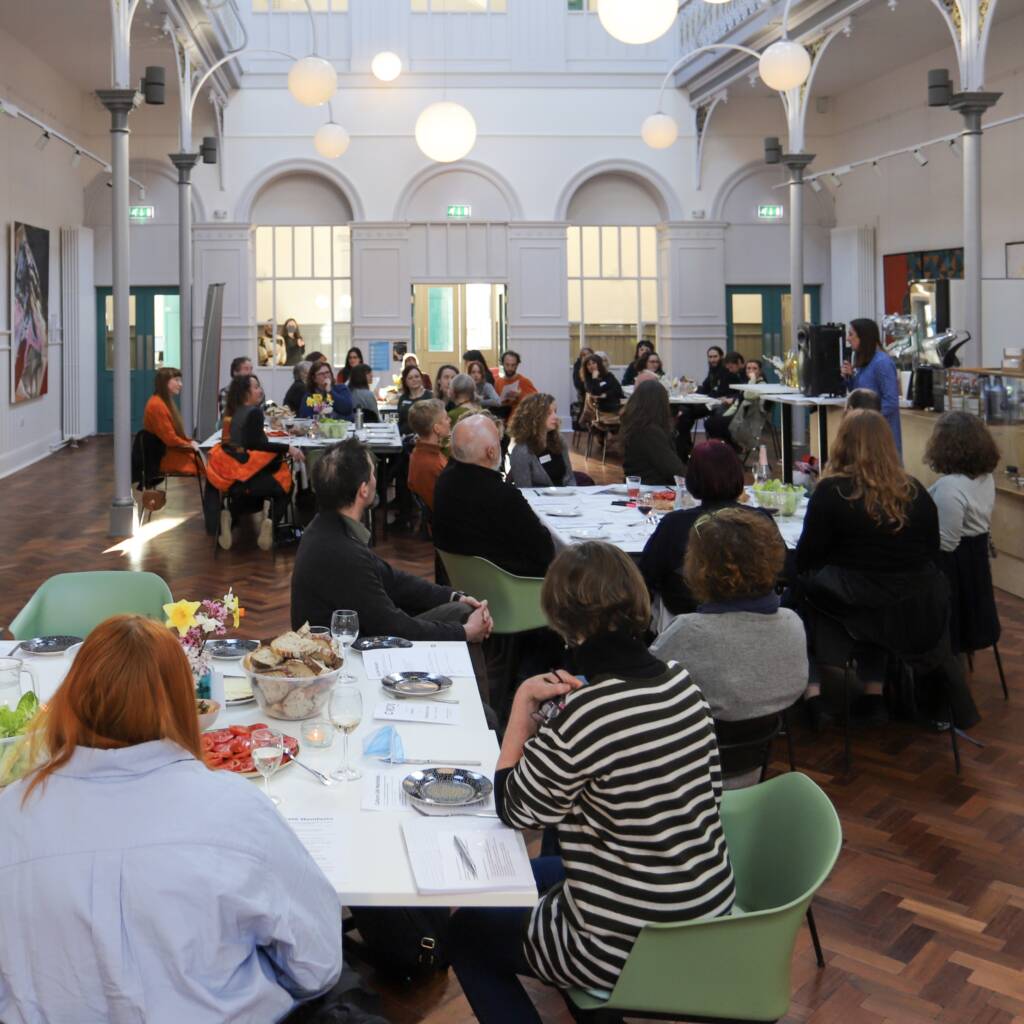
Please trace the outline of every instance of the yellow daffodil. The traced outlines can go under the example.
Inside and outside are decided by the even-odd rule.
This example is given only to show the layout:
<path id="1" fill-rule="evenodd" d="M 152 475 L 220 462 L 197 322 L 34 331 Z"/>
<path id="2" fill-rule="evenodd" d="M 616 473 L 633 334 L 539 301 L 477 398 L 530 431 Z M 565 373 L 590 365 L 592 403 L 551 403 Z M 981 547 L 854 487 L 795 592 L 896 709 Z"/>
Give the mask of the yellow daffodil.
<path id="1" fill-rule="evenodd" d="M 226 609 L 233 618 L 233 626 L 236 630 L 239 626 L 240 619 L 244 614 L 244 610 L 240 605 L 238 597 L 233 594 L 233 588 L 229 588 L 228 592 L 224 597 L 223 602 Z"/>
<path id="2" fill-rule="evenodd" d="M 196 625 L 196 613 L 201 606 L 201 602 L 192 602 L 185 600 L 181 600 L 172 604 L 163 605 L 163 610 L 167 618 L 166 627 L 177 629 L 180 636 L 184 636 L 190 628 Z"/>

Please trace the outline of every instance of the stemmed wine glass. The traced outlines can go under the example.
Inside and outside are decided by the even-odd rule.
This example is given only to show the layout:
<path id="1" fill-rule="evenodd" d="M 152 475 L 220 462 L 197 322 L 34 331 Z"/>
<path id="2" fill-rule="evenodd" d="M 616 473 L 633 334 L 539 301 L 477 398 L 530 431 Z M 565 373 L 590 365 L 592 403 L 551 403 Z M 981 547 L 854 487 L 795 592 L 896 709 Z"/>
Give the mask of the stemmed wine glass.
<path id="1" fill-rule="evenodd" d="M 331 619 L 331 634 L 334 639 L 336 648 L 342 657 L 344 670 L 342 675 L 337 678 L 340 683 L 355 683 L 355 677 L 347 670 L 348 656 L 348 649 L 357 638 L 359 634 L 359 623 L 357 611 L 342 609 L 333 611 Z"/>
<path id="2" fill-rule="evenodd" d="M 251 738 L 251 754 L 254 765 L 264 779 L 266 795 L 276 807 L 281 804 L 281 798 L 271 793 L 269 787 L 269 778 L 281 764 L 284 751 L 284 738 L 281 732 L 268 728 L 253 731 Z"/>
<path id="3" fill-rule="evenodd" d="M 342 765 L 331 773 L 332 778 L 339 781 L 351 781 L 361 778 L 362 772 L 351 765 L 349 753 L 349 736 L 360 724 L 363 712 L 362 694 L 357 686 L 338 682 L 331 694 L 329 708 L 330 720 L 337 730 L 344 734 L 344 760 Z"/>

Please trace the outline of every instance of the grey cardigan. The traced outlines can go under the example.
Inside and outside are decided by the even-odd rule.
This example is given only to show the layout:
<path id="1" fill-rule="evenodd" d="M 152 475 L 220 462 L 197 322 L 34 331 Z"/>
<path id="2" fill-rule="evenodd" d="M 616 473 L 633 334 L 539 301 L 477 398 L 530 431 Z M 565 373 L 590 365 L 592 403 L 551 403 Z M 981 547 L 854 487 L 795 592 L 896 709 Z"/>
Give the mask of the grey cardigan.
<path id="1" fill-rule="evenodd" d="M 493 384 L 487 381 L 483 381 L 475 385 L 477 402 L 485 409 L 497 408 L 501 406 L 501 400 Z"/>
<path id="2" fill-rule="evenodd" d="M 715 720 L 740 721 L 769 715 L 792 705 L 808 685 L 808 662 L 804 626 L 794 611 L 780 608 L 774 615 L 742 611 L 711 614 L 694 613 L 677 616 L 657 638 L 649 650 L 663 661 L 676 660 L 685 667 L 704 694 Z"/>
<path id="3" fill-rule="evenodd" d="M 516 443 L 511 449 L 509 457 L 509 471 L 506 479 L 518 488 L 547 487 L 552 486 L 552 482 L 544 466 L 528 445 Z M 566 469 L 565 475 L 561 481 L 554 482 L 559 486 L 573 486 L 576 480 L 571 465 L 568 446 L 564 435 L 560 435 L 562 454 Z"/>

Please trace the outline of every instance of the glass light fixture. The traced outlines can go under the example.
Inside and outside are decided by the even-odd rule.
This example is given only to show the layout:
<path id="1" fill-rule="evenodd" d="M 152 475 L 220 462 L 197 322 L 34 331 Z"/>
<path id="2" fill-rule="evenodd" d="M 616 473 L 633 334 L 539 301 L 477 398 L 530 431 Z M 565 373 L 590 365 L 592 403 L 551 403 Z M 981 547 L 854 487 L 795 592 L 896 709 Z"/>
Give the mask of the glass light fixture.
<path id="1" fill-rule="evenodd" d="M 350 146 L 350 137 L 347 131 L 341 126 L 333 122 L 327 122 L 318 129 L 314 136 L 314 146 L 319 154 L 328 159 L 335 159 L 343 155 Z"/>
<path id="2" fill-rule="evenodd" d="M 475 145 L 477 130 L 473 115 L 463 106 L 451 101 L 439 101 L 430 105 L 422 111 L 415 124 L 415 137 L 418 146 L 427 157 L 440 163 L 449 163 L 465 157 Z"/>
<path id="3" fill-rule="evenodd" d="M 333 66 L 325 59 L 315 56 L 308 56 L 295 61 L 288 74 L 288 88 L 294 98 L 304 105 L 312 107 L 321 106 L 331 99 L 337 88 L 337 74 Z"/>
<path id="4" fill-rule="evenodd" d="M 648 146 L 654 149 L 664 149 L 669 147 L 678 139 L 679 130 L 678 125 L 674 118 L 664 113 L 659 112 L 649 116 L 643 121 L 641 129 L 641 137 Z"/>
<path id="5" fill-rule="evenodd" d="M 808 79 L 811 68 L 811 59 L 805 47 L 801 44 L 788 39 L 780 39 L 770 45 L 761 55 L 759 61 L 759 75 L 768 87 L 781 92 L 803 85 Z"/>
<path id="6" fill-rule="evenodd" d="M 621 42 L 634 45 L 650 43 L 665 34 L 676 19 L 678 0 L 598 0 L 598 14 L 601 24 L 612 37 Z"/>
<path id="7" fill-rule="evenodd" d="M 395 53 L 390 51 L 383 51 L 375 55 L 371 63 L 371 71 L 378 80 L 385 82 L 390 82 L 396 79 L 403 70 L 401 58 Z"/>

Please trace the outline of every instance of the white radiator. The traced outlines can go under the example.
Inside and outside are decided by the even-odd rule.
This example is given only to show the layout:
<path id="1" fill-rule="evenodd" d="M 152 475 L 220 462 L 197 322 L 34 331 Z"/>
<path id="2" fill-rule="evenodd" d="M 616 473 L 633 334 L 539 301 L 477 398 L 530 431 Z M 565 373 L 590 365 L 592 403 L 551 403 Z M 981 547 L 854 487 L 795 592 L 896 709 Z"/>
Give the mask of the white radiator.
<path id="1" fill-rule="evenodd" d="M 65 441 L 73 441 L 96 432 L 96 394 L 97 390 L 95 290 L 93 268 L 93 232 L 87 228 L 62 228 L 60 232 L 61 262 L 62 375 L 63 395 L 62 436 Z"/>

